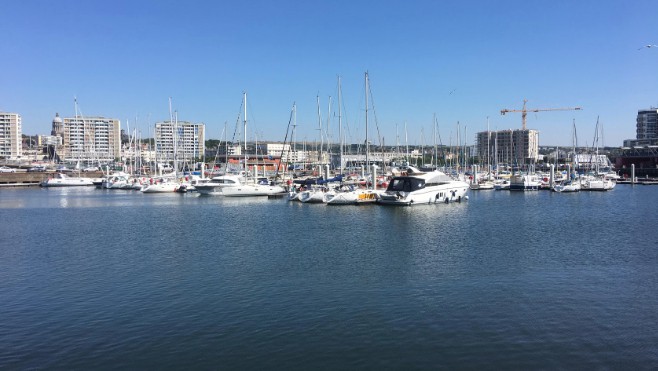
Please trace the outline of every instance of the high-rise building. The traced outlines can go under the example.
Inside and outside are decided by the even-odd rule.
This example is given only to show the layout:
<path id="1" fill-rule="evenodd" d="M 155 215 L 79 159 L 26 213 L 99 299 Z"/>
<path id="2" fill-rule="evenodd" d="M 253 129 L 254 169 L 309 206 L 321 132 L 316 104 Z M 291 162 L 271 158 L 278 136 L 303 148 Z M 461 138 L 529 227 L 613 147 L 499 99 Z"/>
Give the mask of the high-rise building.
<path id="1" fill-rule="evenodd" d="M 658 109 L 654 108 L 650 108 L 652 109 L 638 110 L 636 125 L 636 140 L 650 139 L 654 139 L 658 138 Z"/>
<path id="2" fill-rule="evenodd" d="M 111 161 L 121 157 L 120 120 L 101 117 L 86 117 L 60 118 L 57 113 L 53 120 L 51 135 L 62 137 L 62 147 L 57 149 L 58 155 L 63 161 L 81 161 L 88 162 Z"/>
<path id="3" fill-rule="evenodd" d="M 176 153 L 176 159 L 180 161 L 192 161 L 196 158 L 202 158 L 205 150 L 205 124 L 201 123 L 193 123 L 182 121 L 174 122 L 167 121 L 163 122 L 159 122 L 155 124 L 155 139 L 158 161 L 174 161 L 174 153 Z"/>
<path id="4" fill-rule="evenodd" d="M 21 116 L 16 113 L 10 113 L 0 112 L 0 158 L 9 159 L 18 159 L 22 157 L 22 129 Z"/>
<path id="5" fill-rule="evenodd" d="M 539 151 L 538 130 L 527 129 L 525 130 L 515 130 L 487 131 L 477 133 L 477 152 L 482 163 L 488 162 L 492 164 L 496 162 L 511 165 L 519 165 L 536 162 L 539 156 Z"/>

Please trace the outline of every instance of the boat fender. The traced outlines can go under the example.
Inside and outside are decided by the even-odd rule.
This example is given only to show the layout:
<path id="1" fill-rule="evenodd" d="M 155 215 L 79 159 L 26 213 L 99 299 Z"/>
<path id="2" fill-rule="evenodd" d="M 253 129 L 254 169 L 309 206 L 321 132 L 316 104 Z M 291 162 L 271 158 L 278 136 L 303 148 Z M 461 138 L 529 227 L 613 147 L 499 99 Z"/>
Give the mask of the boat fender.
<path id="1" fill-rule="evenodd" d="M 449 203 L 449 199 L 447 196 L 444 201 L 447 205 Z"/>
<path id="2" fill-rule="evenodd" d="M 463 197 L 459 196 L 457 201 L 460 202 L 461 202 L 462 198 Z"/>

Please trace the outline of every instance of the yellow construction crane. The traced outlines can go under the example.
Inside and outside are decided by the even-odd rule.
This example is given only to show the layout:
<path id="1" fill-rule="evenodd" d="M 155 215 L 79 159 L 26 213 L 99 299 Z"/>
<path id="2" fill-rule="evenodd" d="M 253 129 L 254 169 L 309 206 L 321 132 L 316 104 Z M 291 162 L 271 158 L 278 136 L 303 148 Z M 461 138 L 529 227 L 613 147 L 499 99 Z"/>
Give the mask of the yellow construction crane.
<path id="1" fill-rule="evenodd" d="M 522 112 L 522 129 L 526 131 L 526 122 L 527 112 L 553 111 L 557 111 L 576 110 L 582 110 L 582 107 L 559 108 L 537 109 L 526 109 L 526 105 L 527 101 L 525 98 L 523 102 L 523 108 L 520 110 L 501 109 L 501 115 L 505 115 L 506 113 L 517 112 Z"/>

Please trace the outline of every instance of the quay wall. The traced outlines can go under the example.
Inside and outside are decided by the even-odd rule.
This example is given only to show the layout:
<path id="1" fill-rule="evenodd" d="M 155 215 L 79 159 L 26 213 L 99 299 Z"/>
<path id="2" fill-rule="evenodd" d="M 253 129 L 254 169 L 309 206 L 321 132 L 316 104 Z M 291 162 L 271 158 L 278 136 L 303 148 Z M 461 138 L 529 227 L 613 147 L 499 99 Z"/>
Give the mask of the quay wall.
<path id="1" fill-rule="evenodd" d="M 0 173 L 0 186 L 38 186 L 43 181 L 55 176 L 56 172 L 16 172 L 14 173 Z M 79 174 L 69 174 L 72 176 L 90 178 L 97 178 L 102 177 L 103 173 L 99 171 L 100 172 L 84 172 Z"/>

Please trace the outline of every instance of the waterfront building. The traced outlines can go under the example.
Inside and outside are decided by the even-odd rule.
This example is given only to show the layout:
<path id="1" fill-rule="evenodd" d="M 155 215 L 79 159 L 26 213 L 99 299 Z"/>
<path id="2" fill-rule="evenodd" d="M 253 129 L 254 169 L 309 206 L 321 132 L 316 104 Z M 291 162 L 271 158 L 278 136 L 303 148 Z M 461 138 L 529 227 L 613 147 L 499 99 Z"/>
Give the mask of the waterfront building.
<path id="1" fill-rule="evenodd" d="M 285 163 L 301 163 L 306 161 L 310 158 L 308 152 L 306 151 L 295 150 L 290 144 L 276 143 L 266 143 L 266 152 L 267 156 L 274 158 L 275 157 L 281 157 L 281 161 Z M 315 155 L 317 159 L 317 151 Z"/>
<path id="2" fill-rule="evenodd" d="M 639 110 L 636 118 L 636 139 L 627 139 L 623 141 L 623 147 L 642 147 L 658 145 L 658 108 L 653 107 Z"/>
<path id="3" fill-rule="evenodd" d="M 58 157 L 64 161 L 76 161 L 92 163 L 103 161 L 111 161 L 121 157 L 120 121 L 116 119 L 100 117 L 81 117 L 83 116 L 61 118 L 58 113 L 53 120 L 51 135 L 56 136 L 61 138 L 61 147 L 57 149 Z"/>
<path id="4" fill-rule="evenodd" d="M 512 165 L 516 164 L 520 165 L 528 163 L 536 163 L 539 157 L 539 148 L 538 131 L 531 129 L 522 130 L 518 129 L 516 130 L 486 131 L 477 133 L 477 153 L 479 154 L 481 163 L 489 159 L 489 163 L 494 163 L 496 159 L 501 163 Z"/>
<path id="5" fill-rule="evenodd" d="M 636 121 L 636 140 L 649 139 L 658 139 L 658 109 L 654 108 L 650 108 L 652 109 L 640 110 L 639 109 Z"/>
<path id="6" fill-rule="evenodd" d="M 0 158 L 15 160 L 22 158 L 22 123 L 20 114 L 14 113 L 0 112 Z"/>
<path id="7" fill-rule="evenodd" d="M 54 135 L 38 135 L 37 138 L 37 144 L 39 147 L 52 146 L 58 146 L 58 147 L 62 145 L 62 137 Z"/>
<path id="8" fill-rule="evenodd" d="M 195 159 L 203 157 L 205 149 L 205 124 L 201 123 L 192 123 L 184 121 L 170 122 L 172 121 L 164 121 L 155 124 L 155 139 L 158 156 L 158 161 L 162 161 L 166 162 L 173 161 L 175 156 L 180 161 L 184 161 L 193 162 Z"/>

